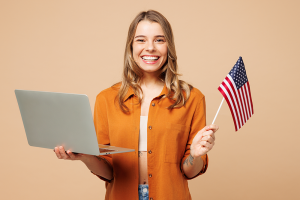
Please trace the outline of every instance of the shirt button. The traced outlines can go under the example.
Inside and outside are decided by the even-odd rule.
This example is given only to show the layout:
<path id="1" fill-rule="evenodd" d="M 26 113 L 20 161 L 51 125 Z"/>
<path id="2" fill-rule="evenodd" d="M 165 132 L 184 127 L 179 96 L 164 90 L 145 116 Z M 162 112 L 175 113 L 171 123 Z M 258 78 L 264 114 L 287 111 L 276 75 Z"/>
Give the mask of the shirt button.
<path id="1" fill-rule="evenodd" d="M 152 103 L 153 108 L 155 105 L 155 103 Z"/>
<path id="2" fill-rule="evenodd" d="M 150 149 L 148 153 L 151 154 L 152 152 Z"/>
<path id="3" fill-rule="evenodd" d="M 150 200 L 153 200 L 153 198 L 150 198 Z"/>
<path id="4" fill-rule="evenodd" d="M 152 174 L 149 174 L 150 179 L 152 176 Z"/>
<path id="5" fill-rule="evenodd" d="M 150 131 L 152 128 L 152 126 L 149 126 Z"/>

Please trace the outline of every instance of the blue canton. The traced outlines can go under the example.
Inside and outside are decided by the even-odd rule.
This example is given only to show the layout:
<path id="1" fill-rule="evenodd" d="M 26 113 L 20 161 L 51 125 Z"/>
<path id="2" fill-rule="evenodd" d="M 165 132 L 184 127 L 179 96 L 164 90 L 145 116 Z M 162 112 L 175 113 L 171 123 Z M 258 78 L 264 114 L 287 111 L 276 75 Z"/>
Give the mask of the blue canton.
<path id="1" fill-rule="evenodd" d="M 247 84 L 248 79 L 247 77 L 245 68 L 244 63 L 241 56 L 238 60 L 232 69 L 229 73 L 230 77 L 231 76 L 235 83 L 237 88 L 237 90 L 241 88 L 246 82 Z"/>

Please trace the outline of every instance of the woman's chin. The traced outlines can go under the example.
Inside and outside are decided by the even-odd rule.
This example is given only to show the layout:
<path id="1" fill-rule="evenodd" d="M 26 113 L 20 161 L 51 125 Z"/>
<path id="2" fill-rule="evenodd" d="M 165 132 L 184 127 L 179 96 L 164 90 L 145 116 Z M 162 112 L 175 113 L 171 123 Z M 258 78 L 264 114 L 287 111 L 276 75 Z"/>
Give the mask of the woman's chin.
<path id="1" fill-rule="evenodd" d="M 159 69 L 143 69 L 143 72 L 149 74 L 156 74 L 154 73 L 158 72 Z"/>
<path id="2" fill-rule="evenodd" d="M 150 73 L 154 73 L 158 71 L 160 71 L 158 70 L 162 67 L 157 66 L 145 65 L 141 65 L 140 68 L 145 72 Z"/>

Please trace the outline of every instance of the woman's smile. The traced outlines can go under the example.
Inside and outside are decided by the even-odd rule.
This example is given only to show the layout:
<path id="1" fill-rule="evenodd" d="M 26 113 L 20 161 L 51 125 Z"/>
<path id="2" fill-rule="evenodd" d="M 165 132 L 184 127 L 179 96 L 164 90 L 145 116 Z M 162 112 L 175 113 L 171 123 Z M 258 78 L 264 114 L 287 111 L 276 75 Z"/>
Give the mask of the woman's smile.
<path id="1" fill-rule="evenodd" d="M 153 64 L 157 63 L 158 59 L 159 61 L 160 56 L 152 55 L 143 55 L 145 56 L 141 56 L 142 61 L 147 64 Z"/>

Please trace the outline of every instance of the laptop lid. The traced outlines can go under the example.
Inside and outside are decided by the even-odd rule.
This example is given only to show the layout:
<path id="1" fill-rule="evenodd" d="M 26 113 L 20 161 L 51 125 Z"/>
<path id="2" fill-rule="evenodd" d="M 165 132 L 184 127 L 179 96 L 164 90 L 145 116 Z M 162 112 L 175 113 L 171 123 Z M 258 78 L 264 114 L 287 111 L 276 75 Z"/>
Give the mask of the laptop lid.
<path id="1" fill-rule="evenodd" d="M 57 146 L 63 146 L 67 150 L 69 149 L 73 152 L 95 155 L 129 152 L 134 151 L 134 149 L 127 149 L 118 147 L 115 151 L 113 147 L 109 147 L 109 151 L 104 151 L 100 153 L 92 116 L 91 109 L 87 95 L 81 94 L 60 93 L 54 92 L 35 91 L 25 90 L 15 90 L 15 92 L 27 138 L 28 144 L 32 146 L 53 149 Z"/>

